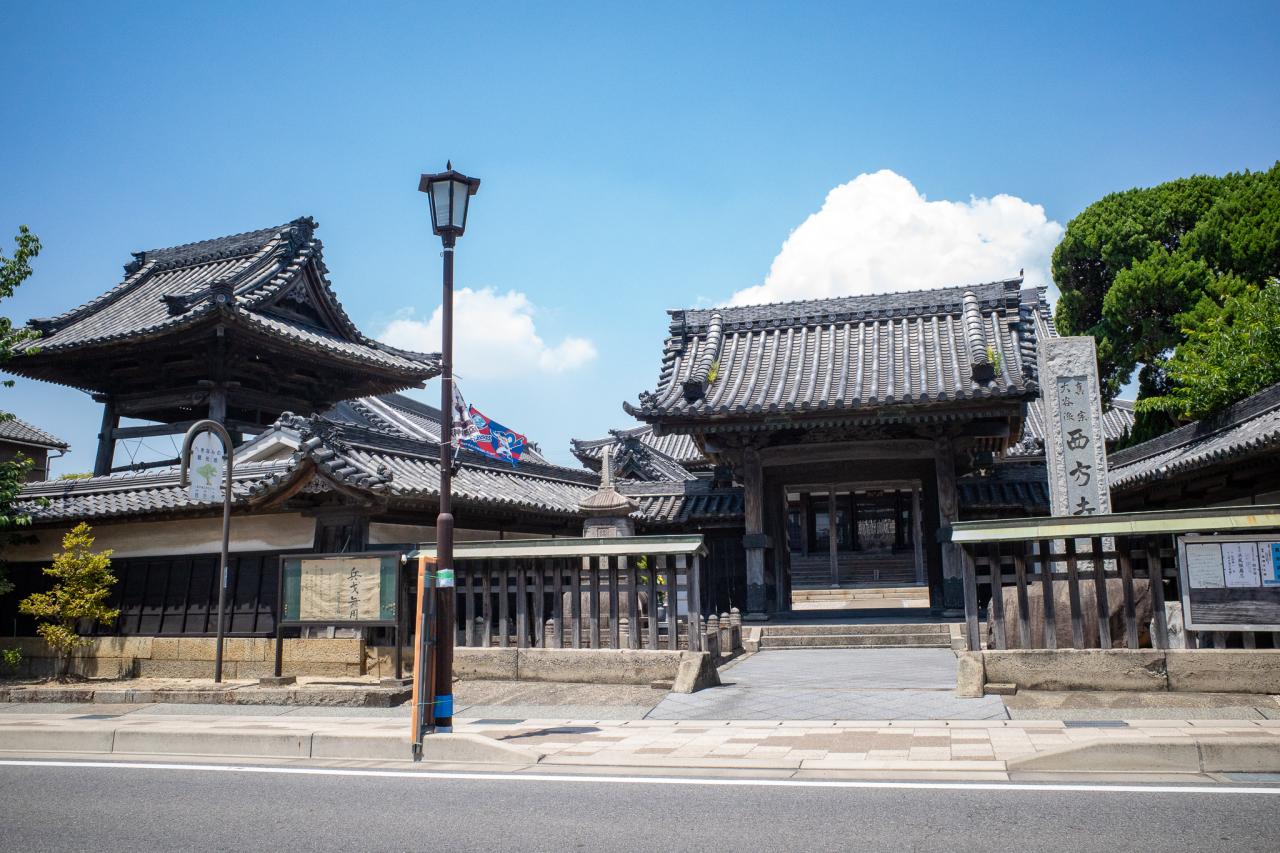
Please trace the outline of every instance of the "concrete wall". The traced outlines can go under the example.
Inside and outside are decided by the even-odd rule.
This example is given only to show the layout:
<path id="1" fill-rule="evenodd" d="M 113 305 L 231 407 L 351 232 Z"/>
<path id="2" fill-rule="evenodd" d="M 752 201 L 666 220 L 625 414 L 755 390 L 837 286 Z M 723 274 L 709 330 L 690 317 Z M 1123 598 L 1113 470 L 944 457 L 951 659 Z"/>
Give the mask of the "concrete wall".
<path id="1" fill-rule="evenodd" d="M 647 685 L 656 681 L 680 682 L 682 664 L 691 690 L 717 683 L 714 666 L 707 653 L 670 650 L 513 648 L 463 648 L 455 648 L 454 666 L 455 676 L 463 680 L 510 680 L 556 682 Z M 370 647 L 367 652 L 367 671 L 380 677 L 394 676 L 393 647 Z M 404 656 L 404 671 L 407 676 L 412 671 L 412 651 L 406 650 Z"/>
<path id="2" fill-rule="evenodd" d="M 112 549 L 116 558 L 219 553 L 221 546 L 221 517 L 183 520 L 94 525 L 95 549 Z M 271 515 L 232 517 L 230 550 L 234 552 L 253 552 L 283 550 L 310 551 L 314 546 L 315 519 L 295 513 L 283 513 Z M 52 554 L 61 550 L 62 537 L 71 527 L 35 530 L 36 543 L 7 547 L 4 558 L 11 563 L 49 561 Z"/>
<path id="3" fill-rule="evenodd" d="M 1063 649 L 960 652 L 958 691 L 963 695 L 981 695 L 981 684 L 992 683 L 1016 684 L 1019 689 L 1060 691 L 1083 690 L 1127 691 L 1224 692 L 1267 694 L 1280 693 L 1280 650 L 1085 650 Z"/>
<path id="4" fill-rule="evenodd" d="M 75 674 L 97 678 L 123 677 L 212 678 L 216 641 L 210 637 L 103 637 L 91 639 L 90 644 L 76 653 L 72 669 Z M 287 675 L 355 676 L 365 675 L 365 645 L 363 639 L 286 639 L 282 652 L 283 673 Z M 224 678 L 255 678 L 273 674 L 275 641 L 270 638 L 227 638 L 224 643 Z M 23 653 L 23 662 L 17 674 L 28 677 L 50 676 L 56 672 L 56 657 L 41 638 L 18 638 L 0 641 L 0 647 L 17 648 Z"/>
<path id="5" fill-rule="evenodd" d="M 512 680 L 647 685 L 654 681 L 676 681 L 681 665 L 695 659 L 700 667 L 706 654 L 667 650 L 456 648 L 455 675 L 463 680 Z M 76 653 L 72 672 L 92 678 L 143 677 L 178 678 L 212 678 L 216 639 L 209 637 L 100 637 Z M 345 677 L 366 675 L 394 677 L 394 647 L 367 647 L 362 639 L 285 639 L 283 649 L 282 674 Z M 224 648 L 224 678 L 255 678 L 273 674 L 275 641 L 271 638 L 226 638 Z M 0 647 L 20 649 L 24 661 L 16 673 L 2 673 L 28 677 L 50 676 L 56 672 L 56 658 L 40 638 L 18 638 L 0 641 Z M 403 649 L 403 671 L 406 676 L 413 672 L 413 649 Z"/>

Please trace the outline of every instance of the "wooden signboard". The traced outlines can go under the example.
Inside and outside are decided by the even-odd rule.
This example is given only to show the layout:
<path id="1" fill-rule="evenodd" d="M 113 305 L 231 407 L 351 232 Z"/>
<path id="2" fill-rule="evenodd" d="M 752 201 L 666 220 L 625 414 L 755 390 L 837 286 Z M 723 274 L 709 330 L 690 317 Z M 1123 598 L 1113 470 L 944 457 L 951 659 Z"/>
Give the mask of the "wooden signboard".
<path id="1" fill-rule="evenodd" d="M 1185 625 L 1191 631 L 1280 631 L 1280 533 L 1269 535 L 1236 535 L 1220 536 L 1186 535 L 1178 537 L 1178 558 Z"/>
<path id="2" fill-rule="evenodd" d="M 291 555 L 282 558 L 282 624 L 297 625 L 369 626 L 393 626 L 397 624 L 398 590 L 397 580 L 402 556 L 398 553 L 317 554 Z"/>

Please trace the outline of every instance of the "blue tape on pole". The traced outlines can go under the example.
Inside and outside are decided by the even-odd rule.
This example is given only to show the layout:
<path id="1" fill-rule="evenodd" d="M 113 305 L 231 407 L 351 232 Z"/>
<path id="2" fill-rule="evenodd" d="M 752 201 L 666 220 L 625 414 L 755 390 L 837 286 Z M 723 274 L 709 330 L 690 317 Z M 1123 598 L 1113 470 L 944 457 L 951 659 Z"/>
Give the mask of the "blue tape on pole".
<path id="1" fill-rule="evenodd" d="M 442 695 L 435 698 L 435 716 L 439 718 L 451 718 L 453 715 L 453 695 Z"/>

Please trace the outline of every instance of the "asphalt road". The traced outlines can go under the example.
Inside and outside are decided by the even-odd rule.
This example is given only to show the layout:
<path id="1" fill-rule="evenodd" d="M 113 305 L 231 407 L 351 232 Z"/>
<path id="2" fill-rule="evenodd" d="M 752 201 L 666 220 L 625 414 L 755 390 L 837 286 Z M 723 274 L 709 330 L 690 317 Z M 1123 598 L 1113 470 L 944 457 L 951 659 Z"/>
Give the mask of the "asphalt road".
<path id="1" fill-rule="evenodd" d="M 0 765 L 0 847 L 7 851 L 201 850 L 486 851 L 527 850 L 762 851 L 1037 850 L 1108 851 L 1274 851 L 1280 848 L 1280 794 L 1189 791 L 1055 790 L 951 784 L 930 788 L 859 782 L 870 787 L 799 786 L 792 784 L 742 784 L 742 780 L 681 780 L 655 784 L 597 777 L 584 781 L 456 778 L 426 775 L 310 775 L 184 767 L 176 769 Z"/>

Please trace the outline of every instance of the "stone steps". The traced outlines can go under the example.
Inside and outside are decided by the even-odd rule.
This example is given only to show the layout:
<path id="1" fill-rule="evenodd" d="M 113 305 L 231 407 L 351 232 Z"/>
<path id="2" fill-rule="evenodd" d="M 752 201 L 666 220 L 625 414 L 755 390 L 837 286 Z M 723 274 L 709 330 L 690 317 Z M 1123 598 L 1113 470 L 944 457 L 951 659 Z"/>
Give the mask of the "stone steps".
<path id="1" fill-rule="evenodd" d="M 902 633 L 886 634 L 882 633 L 854 634 L 803 634 L 762 636 L 760 643 L 760 649 L 817 648 L 893 648 L 904 647 L 927 648 L 950 648 L 950 637 L 931 633 Z"/>
<path id="2" fill-rule="evenodd" d="M 800 624 L 781 623 L 761 627 L 760 649 L 811 648 L 882 648 L 905 647 L 928 648 L 951 648 L 951 627 L 946 623 Z"/>
<path id="3" fill-rule="evenodd" d="M 803 635 L 807 634 L 826 635 L 850 635 L 873 634 L 889 635 L 900 634 L 927 634 L 950 638 L 951 630 L 949 623 L 887 623 L 853 624 L 820 623 L 806 624 L 789 624 L 785 622 L 762 625 L 762 638 L 784 635 Z"/>
<path id="4" fill-rule="evenodd" d="M 846 600 L 853 601 L 895 599 L 919 599 L 927 602 L 929 598 L 929 590 L 925 587 L 846 588 L 828 588 L 817 589 L 793 589 L 791 596 L 793 603 L 807 601 Z"/>
<path id="5" fill-rule="evenodd" d="M 929 596 L 927 587 L 904 587 L 793 589 L 791 596 L 792 608 L 800 611 L 855 609 L 885 609 L 924 608 L 929 606 Z"/>

